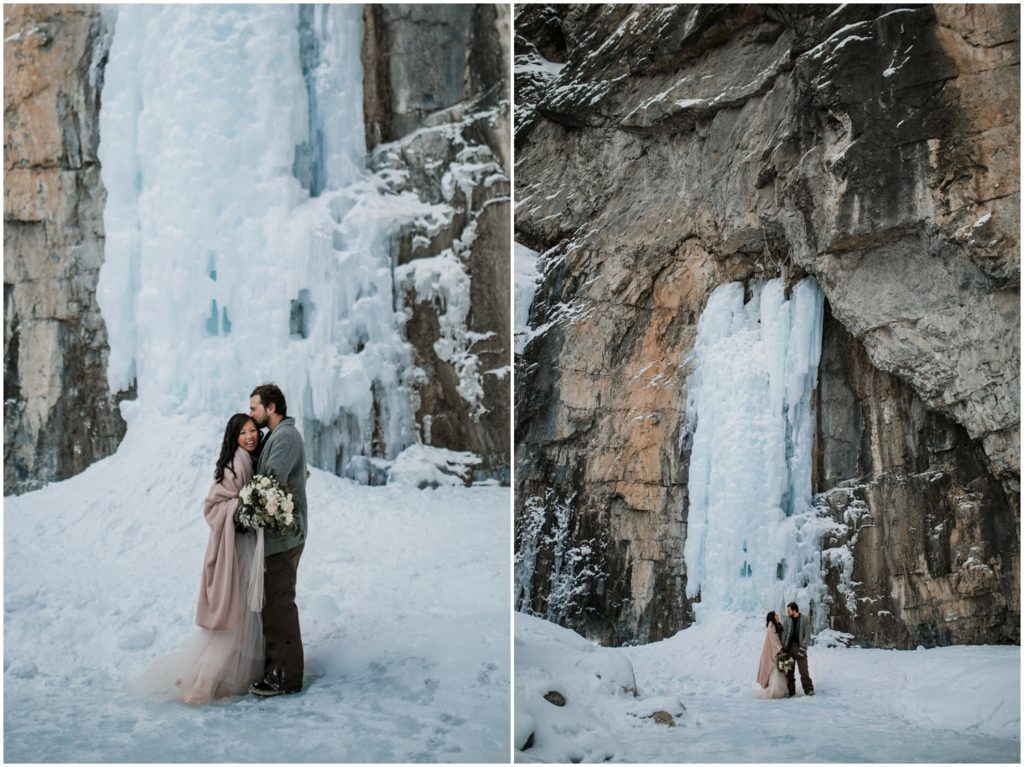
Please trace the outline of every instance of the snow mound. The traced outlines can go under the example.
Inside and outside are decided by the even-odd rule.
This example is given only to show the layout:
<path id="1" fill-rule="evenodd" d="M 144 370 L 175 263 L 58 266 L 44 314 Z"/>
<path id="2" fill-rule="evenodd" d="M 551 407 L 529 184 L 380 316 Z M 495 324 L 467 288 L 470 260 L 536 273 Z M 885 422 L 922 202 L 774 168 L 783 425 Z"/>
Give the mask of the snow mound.
<path id="1" fill-rule="evenodd" d="M 469 484 L 473 466 L 480 464 L 480 459 L 475 453 L 454 451 L 422 444 L 416 444 L 405 449 L 396 457 L 389 474 L 389 482 L 394 484 L 415 487 L 420 489 L 464 485 Z"/>
<path id="2" fill-rule="evenodd" d="M 600 762 L 613 758 L 616 753 L 616 742 L 609 729 L 591 710 L 590 703 L 596 696 L 633 697 L 637 694 L 633 667 L 625 655 L 596 645 L 570 630 L 525 614 L 516 614 L 515 661 L 516 665 L 515 740 L 518 761 L 571 762 Z M 564 705 L 558 705 L 550 700 L 552 691 L 564 697 Z M 523 749 L 532 735 L 531 748 Z"/>

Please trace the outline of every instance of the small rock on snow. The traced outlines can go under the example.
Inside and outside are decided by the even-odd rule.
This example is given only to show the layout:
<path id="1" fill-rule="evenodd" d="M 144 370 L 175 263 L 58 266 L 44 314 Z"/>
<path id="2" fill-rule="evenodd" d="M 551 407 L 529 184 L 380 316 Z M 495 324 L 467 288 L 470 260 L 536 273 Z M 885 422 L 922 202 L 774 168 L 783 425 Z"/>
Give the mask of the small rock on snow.
<path id="1" fill-rule="evenodd" d="M 543 697 L 549 702 L 556 706 L 563 707 L 566 703 L 566 699 L 561 693 L 552 690 L 546 693 Z"/>

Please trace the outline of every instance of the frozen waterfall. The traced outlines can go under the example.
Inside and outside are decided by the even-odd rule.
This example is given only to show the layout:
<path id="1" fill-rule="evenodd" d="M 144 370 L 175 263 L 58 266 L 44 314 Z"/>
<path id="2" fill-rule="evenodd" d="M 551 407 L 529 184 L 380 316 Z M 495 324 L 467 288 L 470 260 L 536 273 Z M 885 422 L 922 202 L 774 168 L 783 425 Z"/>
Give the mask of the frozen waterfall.
<path id="1" fill-rule="evenodd" d="M 151 408 L 163 413 L 227 414 L 247 408 L 249 391 L 260 382 L 279 383 L 306 437 L 309 462 L 337 473 L 358 476 L 373 458 L 390 458 L 416 440 L 411 398 L 412 355 L 403 335 L 405 316 L 396 293 L 389 243 L 396 213 L 381 198 L 379 180 L 366 174 L 362 95 L 362 8 L 350 5 L 121 5 L 109 10 L 114 31 L 102 94 L 100 159 L 107 198 L 105 213 L 106 253 L 97 293 L 110 338 L 109 387 L 116 392 L 137 384 L 138 398 L 125 413 Z"/>
<path id="2" fill-rule="evenodd" d="M 687 597 L 701 596 L 695 608 L 698 617 L 723 610 L 753 614 L 782 609 L 788 601 L 819 605 L 824 592 L 820 569 L 820 525 L 811 506 L 811 468 L 815 418 L 812 401 L 820 355 L 824 299 L 816 282 L 809 277 L 796 284 L 787 300 L 782 278 L 754 284 L 745 302 L 746 286 L 738 281 L 714 290 L 699 320 L 693 371 L 689 377 L 685 439 L 692 440 L 689 468 L 689 514 L 684 556 L 687 573 Z"/>

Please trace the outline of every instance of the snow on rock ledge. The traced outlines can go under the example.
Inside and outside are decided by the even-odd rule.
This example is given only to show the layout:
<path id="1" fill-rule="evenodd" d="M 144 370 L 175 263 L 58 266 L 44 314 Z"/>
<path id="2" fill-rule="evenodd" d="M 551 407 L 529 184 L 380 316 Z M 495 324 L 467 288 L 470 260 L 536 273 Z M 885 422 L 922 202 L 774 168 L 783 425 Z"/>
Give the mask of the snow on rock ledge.
<path id="1" fill-rule="evenodd" d="M 472 453 L 452 451 L 427 445 L 417 444 L 407 448 L 398 455 L 393 464 L 388 475 L 388 482 L 399 485 L 412 485 L 421 489 L 431 487 L 465 485 L 469 484 L 473 467 L 480 463 L 480 458 Z"/>
<path id="2" fill-rule="evenodd" d="M 414 410 L 420 443 L 479 455 L 482 459 L 476 473 L 506 481 L 509 475 L 508 379 L 510 338 L 508 277 L 510 269 L 509 171 L 508 7 L 495 6 L 367 6 L 363 15 L 367 26 L 363 56 L 367 64 L 364 97 L 369 145 L 373 148 L 367 163 L 395 195 L 412 195 L 444 214 L 433 220 L 410 220 L 391 237 L 397 303 L 405 316 L 405 332 L 412 349 Z"/>

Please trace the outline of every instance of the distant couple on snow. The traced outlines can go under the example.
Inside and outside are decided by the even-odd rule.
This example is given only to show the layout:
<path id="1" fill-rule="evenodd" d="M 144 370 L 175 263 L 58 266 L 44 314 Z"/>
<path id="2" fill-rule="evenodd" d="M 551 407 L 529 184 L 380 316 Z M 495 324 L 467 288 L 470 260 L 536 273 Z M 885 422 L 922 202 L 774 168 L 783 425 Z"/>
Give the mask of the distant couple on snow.
<path id="1" fill-rule="evenodd" d="M 803 692 L 809 696 L 814 694 L 813 682 L 809 674 L 807 652 L 811 636 L 808 617 L 800 613 L 797 603 L 791 601 L 787 607 L 787 617 L 782 621 L 775 611 L 767 613 L 765 637 L 757 677 L 757 681 L 765 691 L 765 697 L 772 698 L 791 697 L 795 696 L 795 668 L 799 670 Z"/>
<path id="2" fill-rule="evenodd" d="M 248 693 L 265 697 L 301 691 L 304 661 L 298 613 L 295 600 L 297 570 L 307 534 L 306 465 L 303 440 L 288 412 L 284 395 L 275 384 L 256 386 L 250 397 L 249 414 L 237 413 L 228 420 L 214 474 L 214 482 L 204 502 L 204 516 L 210 531 L 201 578 L 196 621 L 202 630 L 182 650 L 155 663 L 137 684 L 139 691 L 160 692 L 177 687 L 177 698 L 184 703 L 201 704 L 217 698 Z M 261 491 L 259 486 L 243 491 L 255 475 L 273 478 L 277 500 L 271 506 L 285 506 L 289 524 L 280 528 L 265 525 L 258 531 L 249 525 L 253 508 L 242 501 Z M 268 428 L 265 437 L 259 429 Z"/>

